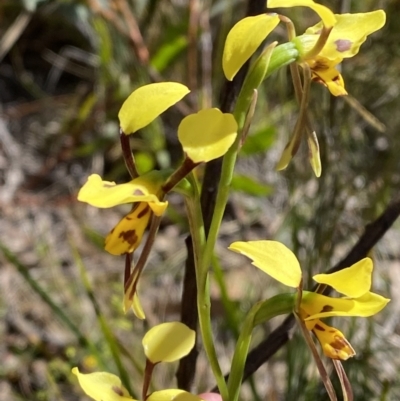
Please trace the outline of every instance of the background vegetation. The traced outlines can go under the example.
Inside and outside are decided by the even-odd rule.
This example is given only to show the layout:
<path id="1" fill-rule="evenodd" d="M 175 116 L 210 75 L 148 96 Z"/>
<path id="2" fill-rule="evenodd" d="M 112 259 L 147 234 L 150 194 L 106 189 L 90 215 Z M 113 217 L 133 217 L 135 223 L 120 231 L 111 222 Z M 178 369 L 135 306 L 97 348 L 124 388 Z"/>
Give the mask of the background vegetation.
<path id="1" fill-rule="evenodd" d="M 76 202 L 76 192 L 90 173 L 96 172 L 115 182 L 128 179 L 119 148 L 117 111 L 133 89 L 145 83 L 168 80 L 183 82 L 193 90 L 191 96 L 131 141 L 142 171 L 175 164 L 181 158 L 175 130 L 182 116 L 203 106 L 218 105 L 223 79 L 220 62 L 223 43 L 229 28 L 246 13 L 246 2 L 230 0 L 2 0 L 0 4 L 0 211 L 1 268 L 0 273 L 0 400 L 85 400 L 69 370 L 77 365 L 86 370 L 105 370 L 118 373 L 118 354 L 131 377 L 132 388 L 139 388 L 144 359 L 140 342 L 145 329 L 160 321 L 179 319 L 180 301 L 187 229 L 180 197 L 173 198 L 140 287 L 148 318 L 145 323 L 121 312 L 123 260 L 103 252 L 103 238 L 123 214 L 124 209 L 100 210 Z M 367 40 L 358 56 L 343 63 L 343 74 L 350 97 L 333 99 L 321 85 L 312 86 L 311 114 L 321 143 L 323 175 L 316 179 L 306 161 L 306 148 L 301 151 L 287 171 L 276 173 L 274 167 L 296 119 L 297 109 L 288 71 L 281 71 L 266 82 L 259 99 L 250 137 L 243 150 L 234 182 L 234 190 L 223 227 L 218 252 L 221 262 L 215 261 L 213 292 L 216 337 L 223 367 L 227 372 L 235 337 L 245 312 L 256 299 L 276 293 L 276 285 L 225 248 L 232 240 L 270 238 L 281 240 L 297 254 L 308 276 L 329 269 L 349 252 L 370 222 L 376 219 L 392 200 L 399 200 L 400 169 L 399 34 L 399 0 L 320 1 L 338 12 L 358 12 L 384 8 L 388 19 L 385 28 Z M 386 234 L 370 255 L 375 259 L 374 291 L 393 299 L 385 311 L 372 320 L 341 320 L 341 326 L 358 352 L 355 358 L 345 363 L 357 400 L 400 400 L 400 294 L 400 235 L 398 222 Z M 326 400 L 324 392 L 301 337 L 295 332 L 291 341 L 258 370 L 243 390 L 243 400 Z M 199 392 L 215 386 L 204 356 L 200 354 L 195 385 Z M 314 23 L 315 15 L 301 8 L 288 12 L 299 28 Z M 158 370 L 155 385 L 159 389 L 174 384 L 174 370 Z M 255 344 L 265 338 L 277 324 L 276 320 L 256 332 Z M 273 39 L 284 41 L 284 28 L 275 33 Z"/>

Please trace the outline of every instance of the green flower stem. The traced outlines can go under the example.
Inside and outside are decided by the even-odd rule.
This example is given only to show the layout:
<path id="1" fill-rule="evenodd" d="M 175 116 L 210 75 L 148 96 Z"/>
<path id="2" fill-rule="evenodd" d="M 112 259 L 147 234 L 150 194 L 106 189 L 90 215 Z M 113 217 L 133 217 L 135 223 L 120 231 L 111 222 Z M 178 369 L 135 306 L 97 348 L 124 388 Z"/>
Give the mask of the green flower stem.
<path id="1" fill-rule="evenodd" d="M 217 355 L 214 344 L 212 331 L 210 311 L 211 307 L 209 287 L 209 275 L 208 270 L 200 269 L 203 264 L 202 259 L 203 251 L 206 245 L 206 239 L 203 219 L 200 207 L 200 196 L 196 181 L 192 174 L 189 174 L 188 178 L 192 185 L 194 192 L 194 196 L 190 197 L 186 196 L 185 201 L 190 228 L 193 244 L 194 258 L 196 271 L 197 293 L 197 303 L 199 318 L 199 325 L 203 343 L 210 365 L 214 375 L 221 395 L 224 400 L 229 401 L 229 396 L 227 386 L 219 364 Z"/>
<path id="2" fill-rule="evenodd" d="M 208 290 L 208 273 L 214 251 L 215 245 L 225 208 L 228 200 L 230 185 L 232 180 L 233 172 L 242 135 L 238 135 L 235 142 L 224 157 L 221 176 L 219 184 L 217 198 L 209 233 L 205 246 L 200 248 L 203 251 L 197 260 L 198 266 L 196 266 L 198 286 L 198 301 L 200 325 L 204 344 L 208 356 L 222 397 L 224 401 L 230 401 L 230 396 L 224 379 L 220 377 L 221 373 L 212 341 L 211 324 L 210 320 L 209 307 L 210 302 Z M 272 43 L 265 50 L 255 62 L 247 75 L 240 93 L 233 113 L 238 124 L 239 132 L 242 130 L 245 123 L 247 113 L 254 95 L 254 91 L 258 88 L 266 77 L 279 68 L 296 60 L 298 53 L 294 45 L 289 43 L 276 47 L 276 43 Z M 209 348 L 207 351 L 206 344 L 210 340 Z M 205 334 L 208 338 L 203 338 Z"/>

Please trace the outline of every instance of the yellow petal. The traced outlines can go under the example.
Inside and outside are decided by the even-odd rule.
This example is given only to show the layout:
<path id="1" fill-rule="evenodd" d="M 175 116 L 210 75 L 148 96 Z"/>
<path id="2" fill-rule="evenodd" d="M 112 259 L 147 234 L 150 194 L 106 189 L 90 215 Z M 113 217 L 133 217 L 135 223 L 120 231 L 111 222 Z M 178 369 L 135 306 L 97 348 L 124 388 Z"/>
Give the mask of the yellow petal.
<path id="1" fill-rule="evenodd" d="M 97 401 L 125 401 L 132 400 L 127 390 L 123 386 L 118 376 L 105 372 L 98 372 L 86 374 L 80 373 L 78 368 L 76 367 L 72 369 L 72 373 L 77 376 L 80 386 L 87 395 Z"/>
<path id="2" fill-rule="evenodd" d="M 252 264 L 283 284 L 295 288 L 299 286 L 302 276 L 300 265 L 295 255 L 286 246 L 279 242 L 275 241 L 268 241 L 260 241 L 236 242 L 232 243 L 228 249 L 246 256 L 252 260 Z"/>
<path id="3" fill-rule="evenodd" d="M 78 193 L 78 200 L 99 208 L 107 208 L 122 204 L 138 202 L 149 202 L 151 209 L 155 208 L 160 216 L 167 206 L 167 202 L 160 202 L 157 195 L 160 191 L 161 186 L 163 182 L 161 174 L 157 171 L 153 171 L 137 178 L 127 183 L 117 185 L 115 182 L 103 181 L 99 175 L 95 174 L 90 175 L 87 181 Z"/>
<path id="4" fill-rule="evenodd" d="M 179 389 L 168 389 L 166 390 L 156 391 L 149 395 L 146 401 L 203 401 L 200 397 Z"/>
<path id="5" fill-rule="evenodd" d="M 182 120 L 178 128 L 178 137 L 187 156 L 195 163 L 207 162 L 220 157 L 224 155 L 231 146 L 235 140 L 237 135 L 237 124 L 235 119 L 231 113 L 222 113 L 219 109 L 213 108 L 199 111 L 198 113 L 189 115 Z"/>
<path id="6" fill-rule="evenodd" d="M 383 297 L 375 293 L 369 292 L 361 297 L 356 299 L 350 298 L 334 298 L 311 292 L 303 291 L 303 295 L 301 303 L 301 307 L 308 316 L 305 321 L 327 317 L 342 316 L 351 316 L 368 317 L 376 314 L 384 308 L 390 300 Z"/>
<path id="7" fill-rule="evenodd" d="M 367 293 L 371 287 L 371 283 L 373 267 L 373 261 L 369 258 L 364 258 L 350 267 L 334 273 L 328 274 L 318 274 L 312 277 L 317 283 L 329 285 L 338 292 L 352 298 L 357 298 Z"/>
<path id="8" fill-rule="evenodd" d="M 139 299 L 139 297 L 137 291 L 136 291 L 133 298 L 132 306 L 132 310 L 134 314 L 138 319 L 143 320 L 146 318 L 143 308 Z"/>
<path id="9" fill-rule="evenodd" d="M 115 226 L 107 236 L 105 240 L 105 250 L 113 255 L 121 255 L 133 252 L 137 249 L 141 242 L 142 238 L 151 216 L 151 210 L 148 204 L 143 201 L 136 206 L 134 210 L 121 219 L 119 223 Z"/>
<path id="10" fill-rule="evenodd" d="M 320 343 L 323 351 L 326 356 L 332 359 L 346 360 L 356 354 L 354 349 L 345 337 L 342 332 L 335 328 L 329 326 L 318 320 L 314 326 L 313 331 Z"/>
<path id="11" fill-rule="evenodd" d="M 156 326 L 149 330 L 143 338 L 142 343 L 146 357 L 154 364 L 161 362 L 173 362 L 180 359 L 188 354 L 195 344 L 195 332 L 180 322 L 168 322 Z"/>
<path id="12" fill-rule="evenodd" d="M 267 6 L 271 8 L 288 8 L 298 6 L 303 6 L 308 7 L 318 14 L 321 19 L 326 27 L 330 27 L 336 24 L 336 20 L 335 16 L 330 9 L 322 5 L 318 4 L 311 0 L 268 0 Z"/>
<path id="13" fill-rule="evenodd" d="M 135 132 L 149 124 L 163 112 L 183 98 L 183 97 L 191 91 L 184 85 L 174 82 L 164 82 L 145 85 L 137 89 L 126 99 L 121 108 L 118 115 L 122 131 L 127 135 Z"/>
<path id="14" fill-rule="evenodd" d="M 346 92 L 343 79 L 339 71 L 334 67 L 341 62 L 341 59 L 330 60 L 326 58 L 319 57 L 307 61 L 311 68 L 313 81 L 321 83 L 327 87 L 331 93 L 335 96 L 340 96 L 347 95 L 347 90 Z"/>
<path id="15" fill-rule="evenodd" d="M 342 59 L 352 57 L 358 53 L 360 47 L 365 41 L 368 35 L 382 28 L 385 24 L 386 16 L 384 10 L 379 10 L 368 13 L 346 14 L 336 15 L 337 21 L 329 36 L 328 40 L 319 56 L 333 60 L 338 58 Z M 306 30 L 306 34 L 317 34 L 323 25 L 320 23 Z"/>
<path id="16" fill-rule="evenodd" d="M 279 17 L 275 14 L 262 14 L 257 16 L 247 17 L 235 24 L 228 34 L 225 44 L 222 63 L 225 76 L 230 82 L 245 63 L 252 56 L 263 41 L 276 26 L 279 22 Z"/>

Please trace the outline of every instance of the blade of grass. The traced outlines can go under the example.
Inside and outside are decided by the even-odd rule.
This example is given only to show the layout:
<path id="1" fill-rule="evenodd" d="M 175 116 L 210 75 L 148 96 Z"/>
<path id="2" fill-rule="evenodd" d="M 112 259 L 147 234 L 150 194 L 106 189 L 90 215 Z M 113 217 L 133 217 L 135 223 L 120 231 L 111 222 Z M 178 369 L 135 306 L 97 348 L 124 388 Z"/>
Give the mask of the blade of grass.
<path id="1" fill-rule="evenodd" d="M 0 244 L 0 249 L 5 257 L 17 270 L 33 290 L 51 309 L 54 313 L 76 337 L 80 345 L 89 349 L 96 357 L 101 367 L 105 367 L 107 365 L 99 352 L 98 352 L 97 348 L 79 329 L 64 312 L 63 309 L 56 304 L 46 290 L 42 288 L 29 272 L 28 268 L 20 262 L 16 255 L 11 252 L 8 247 L 1 243 Z"/>

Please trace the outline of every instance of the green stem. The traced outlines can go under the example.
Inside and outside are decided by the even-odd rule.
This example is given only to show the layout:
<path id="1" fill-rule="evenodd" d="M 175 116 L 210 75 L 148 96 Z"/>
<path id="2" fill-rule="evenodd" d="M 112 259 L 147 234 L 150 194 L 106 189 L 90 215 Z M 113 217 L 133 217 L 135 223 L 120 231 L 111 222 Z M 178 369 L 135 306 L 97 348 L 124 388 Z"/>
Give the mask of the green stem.
<path id="1" fill-rule="evenodd" d="M 238 134 L 235 142 L 224 157 L 216 202 L 210 229 L 205 246 L 198 248 L 203 251 L 196 259 L 197 264 L 196 268 L 198 285 L 198 303 L 200 326 L 205 348 L 222 397 L 224 401 L 229 401 L 230 395 L 218 363 L 212 338 L 210 315 L 210 302 L 208 288 L 208 273 L 224 211 L 228 200 L 230 187 L 234 168 L 241 139 L 241 135 Z M 289 43 L 277 47 L 275 42 L 265 49 L 265 50 L 255 62 L 247 75 L 237 101 L 233 114 L 238 124 L 240 133 L 243 129 L 248 111 L 254 95 L 254 91 L 258 88 L 266 77 L 279 68 L 296 60 L 298 53 L 293 44 Z"/>
<path id="2" fill-rule="evenodd" d="M 209 286 L 209 276 L 208 269 L 202 269 L 203 263 L 203 252 L 206 246 L 206 239 L 203 219 L 200 207 L 200 197 L 196 182 L 192 174 L 187 177 L 191 181 L 194 191 L 194 197 L 185 197 L 185 201 L 193 244 L 194 258 L 196 271 L 197 293 L 197 302 L 199 318 L 199 325 L 204 348 L 214 375 L 221 395 L 224 400 L 229 401 L 229 396 L 227 386 L 221 369 L 219 364 L 217 355 L 214 344 L 212 331 L 210 310 L 211 306 Z"/>

